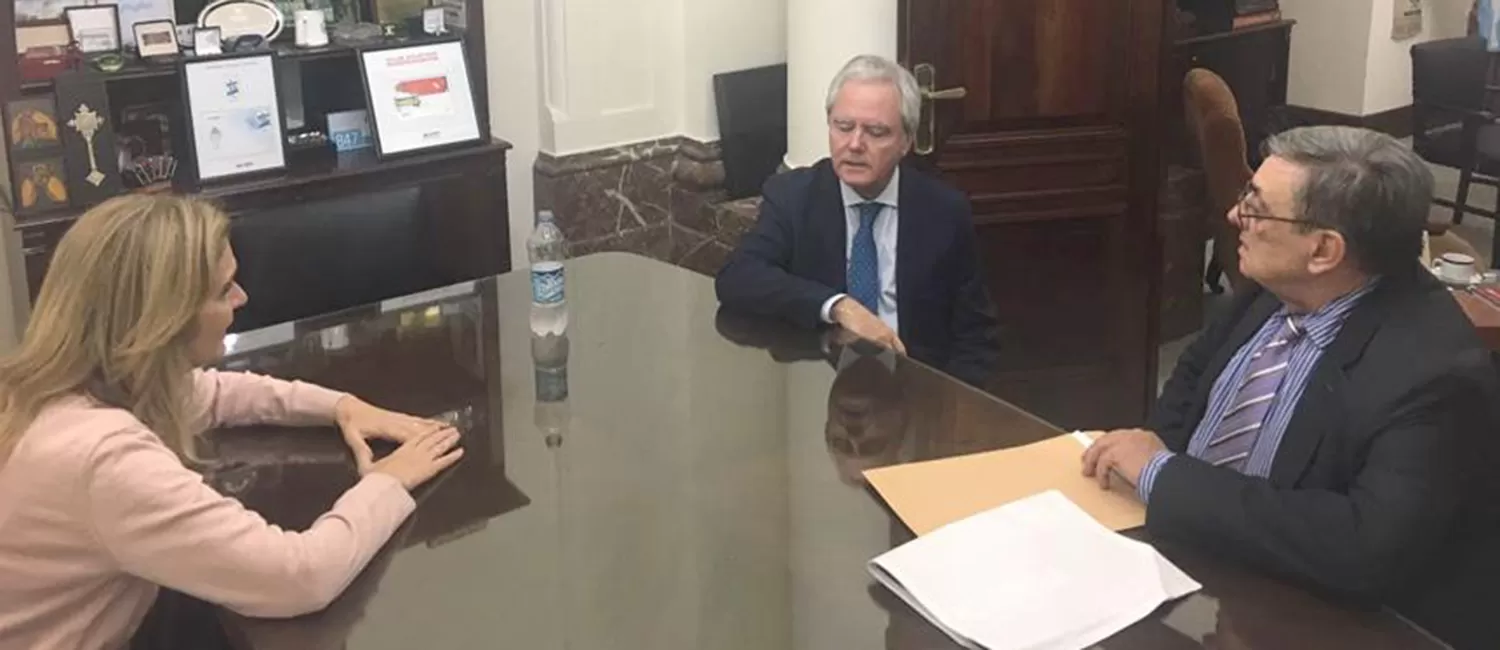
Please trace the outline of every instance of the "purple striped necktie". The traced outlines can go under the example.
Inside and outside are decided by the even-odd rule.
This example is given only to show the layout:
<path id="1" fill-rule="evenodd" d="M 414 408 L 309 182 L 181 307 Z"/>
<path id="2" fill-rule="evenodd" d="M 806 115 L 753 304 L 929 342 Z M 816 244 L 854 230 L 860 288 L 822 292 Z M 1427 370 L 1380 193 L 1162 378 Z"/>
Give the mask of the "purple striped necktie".
<path id="1" fill-rule="evenodd" d="M 1288 369 L 1292 351 L 1298 339 L 1306 332 L 1288 315 L 1273 339 L 1253 355 L 1242 382 L 1231 401 L 1232 406 L 1225 413 L 1202 454 L 1202 460 L 1217 466 L 1226 466 L 1242 473 Z"/>

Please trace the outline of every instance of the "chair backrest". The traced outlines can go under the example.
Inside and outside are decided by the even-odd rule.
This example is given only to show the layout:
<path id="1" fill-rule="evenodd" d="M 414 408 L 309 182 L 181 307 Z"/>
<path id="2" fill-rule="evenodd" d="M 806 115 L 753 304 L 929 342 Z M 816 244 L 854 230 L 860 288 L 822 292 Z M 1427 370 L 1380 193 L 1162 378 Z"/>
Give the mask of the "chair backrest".
<path id="1" fill-rule="evenodd" d="M 1197 146 L 1207 182 L 1213 216 L 1223 216 L 1232 207 L 1253 174 L 1247 162 L 1247 149 L 1243 127 L 1236 100 L 1225 80 L 1217 74 L 1206 69 L 1198 68 L 1189 71 L 1184 80 L 1184 112 L 1188 128 Z"/>
<path id="2" fill-rule="evenodd" d="M 1467 110 L 1483 110 L 1485 87 L 1491 56 L 1480 39 L 1467 37 L 1431 41 L 1414 45 L 1411 49 L 1413 101 L 1419 105 L 1434 105 Z"/>

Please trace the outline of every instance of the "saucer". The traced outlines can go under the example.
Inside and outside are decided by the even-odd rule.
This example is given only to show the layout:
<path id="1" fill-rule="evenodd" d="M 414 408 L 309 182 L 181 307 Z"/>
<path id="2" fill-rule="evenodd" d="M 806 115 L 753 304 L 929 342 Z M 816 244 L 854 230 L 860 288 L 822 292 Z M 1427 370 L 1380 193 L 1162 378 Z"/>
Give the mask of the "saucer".
<path id="1" fill-rule="evenodd" d="M 1432 267 L 1428 269 L 1434 277 L 1444 284 L 1453 287 L 1464 287 L 1471 286 L 1482 283 L 1484 279 L 1484 274 L 1480 272 L 1474 272 L 1468 279 L 1460 281 L 1448 278 L 1439 273 L 1437 267 Z"/>

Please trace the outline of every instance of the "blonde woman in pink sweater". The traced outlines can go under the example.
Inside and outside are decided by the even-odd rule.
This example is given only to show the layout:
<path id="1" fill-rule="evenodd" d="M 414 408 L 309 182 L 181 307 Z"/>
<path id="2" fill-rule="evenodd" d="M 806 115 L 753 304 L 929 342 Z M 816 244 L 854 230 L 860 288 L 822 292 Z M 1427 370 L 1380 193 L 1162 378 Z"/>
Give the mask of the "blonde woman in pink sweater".
<path id="1" fill-rule="evenodd" d="M 235 310 L 248 299 L 236 281 L 226 215 L 205 201 L 177 196 L 130 196 L 113 199 L 85 213 L 61 240 L 19 349 L 0 362 L 0 649 L 123 648 L 153 602 L 160 584 L 252 616 L 288 617 L 322 609 L 344 589 L 415 507 L 409 491 L 459 460 L 458 433 L 440 423 L 384 411 L 347 395 L 304 383 L 202 369 L 223 355 L 222 342 Z M 283 531 L 211 488 L 181 460 L 193 456 L 196 436 L 207 428 L 253 423 L 338 424 L 364 476 L 304 533 Z M 366 437 L 388 438 L 403 444 L 392 454 L 374 463 Z"/>

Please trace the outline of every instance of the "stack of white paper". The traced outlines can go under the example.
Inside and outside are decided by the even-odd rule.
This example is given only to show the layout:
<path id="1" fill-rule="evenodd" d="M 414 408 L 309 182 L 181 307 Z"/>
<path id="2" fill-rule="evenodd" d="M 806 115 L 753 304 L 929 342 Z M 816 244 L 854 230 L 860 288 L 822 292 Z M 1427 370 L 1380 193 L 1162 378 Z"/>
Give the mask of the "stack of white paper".
<path id="1" fill-rule="evenodd" d="M 868 567 L 873 575 L 931 622 L 965 647 L 995 650 L 1078 650 L 1099 642 L 1141 619 L 1164 602 L 1192 593 L 1202 587 L 1147 545 L 1109 531 L 1057 491 L 1048 491 L 957 521 L 873 559 Z"/>

